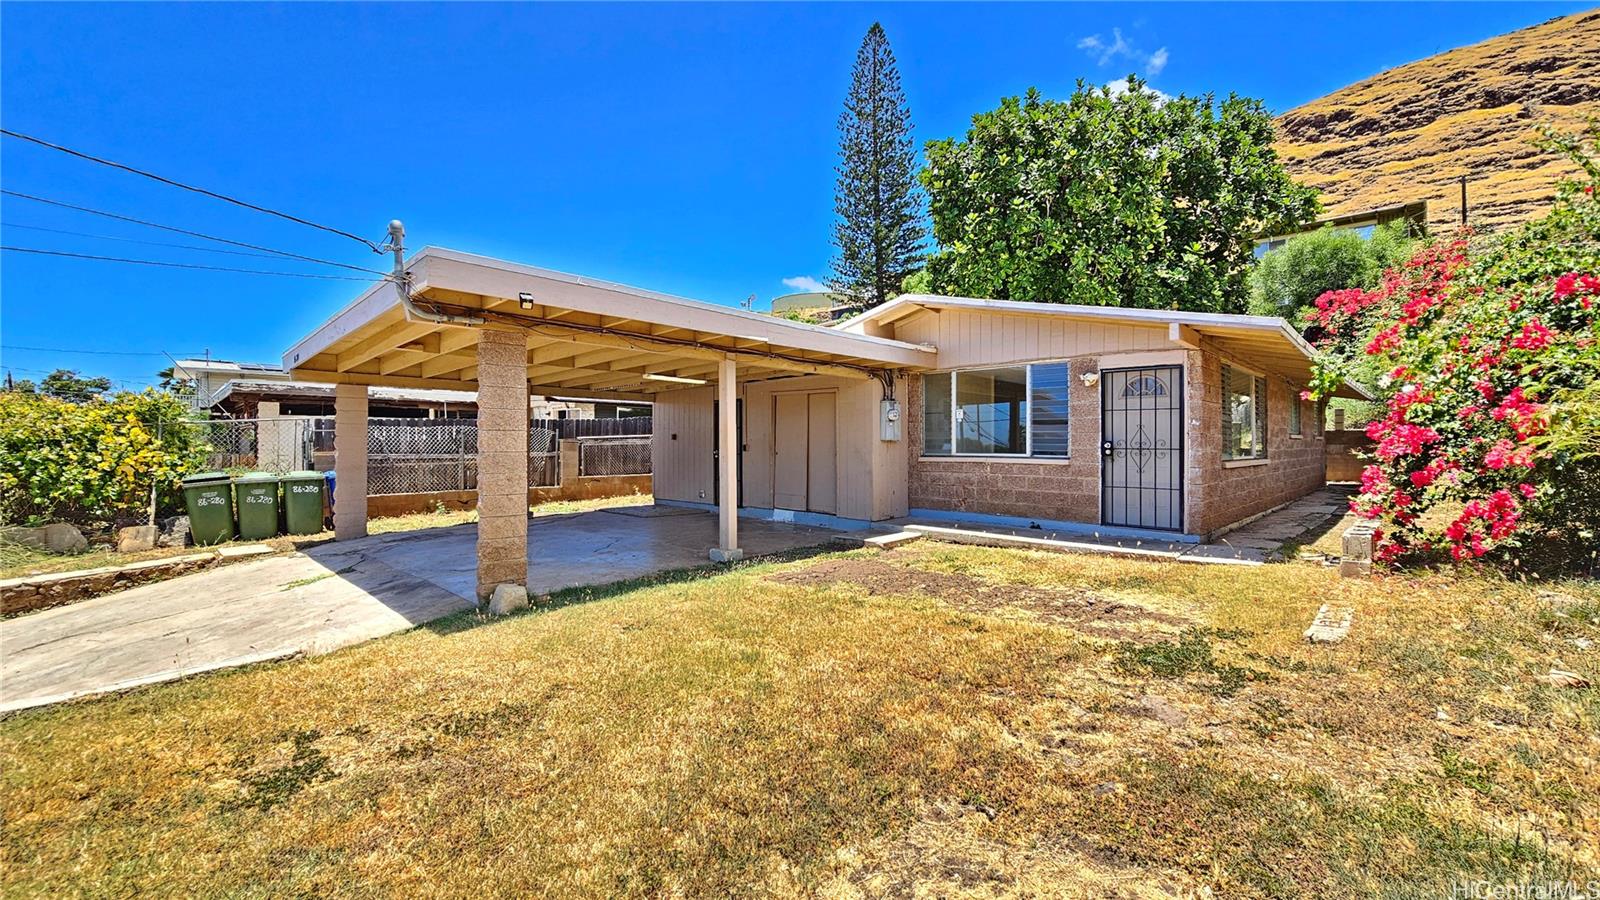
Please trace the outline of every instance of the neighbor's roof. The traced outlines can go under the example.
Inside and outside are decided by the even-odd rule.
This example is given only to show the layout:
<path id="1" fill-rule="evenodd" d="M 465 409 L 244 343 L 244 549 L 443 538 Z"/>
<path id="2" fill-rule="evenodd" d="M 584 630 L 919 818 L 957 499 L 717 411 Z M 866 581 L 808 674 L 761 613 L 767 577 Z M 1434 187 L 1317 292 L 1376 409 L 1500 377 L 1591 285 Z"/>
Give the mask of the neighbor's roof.
<path id="1" fill-rule="evenodd" d="M 1318 353 L 1285 319 L 1275 317 L 1028 302 L 915 294 L 906 294 L 833 327 L 859 334 L 874 326 L 885 326 L 929 310 L 953 309 L 988 312 L 1001 315 L 1043 316 L 1168 328 L 1176 344 L 1187 329 L 1218 352 L 1305 384 Z M 1349 382 L 1335 395 L 1359 399 L 1372 399 L 1361 386 Z"/>
<path id="2" fill-rule="evenodd" d="M 240 362 L 218 359 L 189 358 L 177 360 L 174 369 L 187 371 L 192 373 L 209 372 L 251 374 L 258 376 L 278 376 L 287 378 L 288 374 L 279 364 L 269 364 Z"/>
<path id="3" fill-rule="evenodd" d="M 264 380 L 234 379 L 226 383 L 213 394 L 211 401 L 213 405 L 236 393 L 308 398 L 333 397 L 336 385 L 323 383 Z M 391 388 L 378 388 L 369 389 L 369 399 L 429 403 L 476 403 L 476 393 L 462 391 Z"/>
<path id="4" fill-rule="evenodd" d="M 487 326 L 471 327 L 408 319 L 395 285 L 387 280 L 375 285 L 286 352 L 283 365 L 297 379 L 319 382 L 474 390 L 477 378 L 475 345 L 483 327 L 524 332 L 528 348 L 528 377 L 534 393 L 635 400 L 713 378 L 723 356 L 735 357 L 741 382 L 812 372 L 867 378 L 873 370 L 931 365 L 932 348 L 858 334 L 467 253 L 429 247 L 408 261 L 413 301 L 434 311 L 487 318 Z M 531 294 L 527 309 L 518 299 Z"/>

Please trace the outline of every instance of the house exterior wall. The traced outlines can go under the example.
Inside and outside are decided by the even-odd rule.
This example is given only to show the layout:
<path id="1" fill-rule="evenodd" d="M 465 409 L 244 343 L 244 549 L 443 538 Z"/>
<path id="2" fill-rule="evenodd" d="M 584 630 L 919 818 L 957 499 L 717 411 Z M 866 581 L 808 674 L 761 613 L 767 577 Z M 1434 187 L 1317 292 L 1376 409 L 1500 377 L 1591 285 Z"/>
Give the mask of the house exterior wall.
<path id="1" fill-rule="evenodd" d="M 894 324 L 893 338 L 912 343 L 930 343 L 938 347 L 937 367 L 942 370 L 1044 360 L 1058 360 L 1112 353 L 1171 349 L 1166 326 L 1116 324 L 982 310 L 925 310 Z"/>
<path id="2" fill-rule="evenodd" d="M 819 376 L 803 376 L 742 385 L 739 392 L 746 412 L 743 445 L 743 507 L 773 509 L 775 458 L 774 399 L 778 394 L 825 392 L 835 397 L 836 471 L 836 516 L 873 522 L 906 514 L 906 461 L 903 442 L 882 442 L 879 427 L 882 388 L 878 381 Z M 709 387 L 668 391 L 657 395 L 652 448 L 655 496 L 660 499 L 715 504 L 712 455 L 714 390 Z M 902 377 L 895 384 L 904 409 L 906 380 Z"/>
<path id="3" fill-rule="evenodd" d="M 1282 378 L 1268 376 L 1267 420 L 1267 460 L 1228 462 L 1222 460 L 1222 400 L 1221 367 L 1227 362 L 1249 370 L 1249 360 L 1234 360 L 1210 351 L 1190 351 L 1186 388 L 1189 397 L 1190 449 L 1185 489 L 1187 531 L 1198 534 L 1210 534 L 1323 487 L 1326 482 L 1326 446 L 1321 405 L 1298 400 L 1304 385 L 1292 385 Z M 1289 433 L 1289 404 L 1301 403 L 1302 436 L 1292 438 Z"/>
<path id="4" fill-rule="evenodd" d="M 1289 405 L 1303 388 L 1280 378 L 1268 378 L 1268 454 L 1265 462 L 1223 462 L 1222 457 L 1221 355 L 1210 349 L 1176 349 L 1164 328 L 1098 325 L 989 314 L 990 324 L 960 320 L 971 315 L 949 310 L 936 315 L 921 314 L 896 327 L 901 340 L 939 340 L 939 334 L 958 342 L 938 344 L 941 369 L 983 368 L 1042 361 L 1066 361 L 1069 365 L 1069 459 L 1057 460 L 968 456 L 923 456 L 922 379 L 910 380 L 907 427 L 908 504 L 910 508 L 1095 524 L 1101 523 L 1101 385 L 1086 386 L 1081 375 L 1116 368 L 1177 365 L 1184 367 L 1185 436 L 1184 533 L 1207 535 L 1317 489 L 1324 484 L 1325 449 L 1318 406 L 1302 405 L 1302 437 L 1288 436 Z M 1035 336 L 1010 319 L 1040 322 Z M 979 343 L 981 353 L 959 342 L 969 338 Z M 1247 360 L 1229 360 L 1235 365 L 1250 370 Z"/>

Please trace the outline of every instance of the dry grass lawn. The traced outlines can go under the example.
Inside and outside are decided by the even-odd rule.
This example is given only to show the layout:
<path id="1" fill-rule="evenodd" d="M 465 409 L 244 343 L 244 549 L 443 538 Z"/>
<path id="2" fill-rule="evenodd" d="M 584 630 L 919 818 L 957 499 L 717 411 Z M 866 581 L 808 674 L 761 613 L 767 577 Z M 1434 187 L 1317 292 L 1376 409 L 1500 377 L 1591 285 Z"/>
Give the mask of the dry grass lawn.
<path id="1" fill-rule="evenodd" d="M 1600 602 L 1596 585 L 1537 587 L 1438 575 L 1341 582 L 1329 569 L 1301 563 L 1242 569 L 989 550 L 922 543 L 884 555 L 854 551 L 559 595 L 558 606 L 492 622 L 471 614 L 322 657 L 263 666 L 11 717 L 0 723 L 4 895 L 514 895 L 1123 896 L 1438 896 L 1455 878 L 1582 882 L 1600 872 L 1600 689 L 1550 686 L 1535 679 L 1555 664 L 1599 680 Z M 1300 634 L 1322 601 L 1354 606 L 1356 627 L 1342 645 L 1309 646 Z"/>

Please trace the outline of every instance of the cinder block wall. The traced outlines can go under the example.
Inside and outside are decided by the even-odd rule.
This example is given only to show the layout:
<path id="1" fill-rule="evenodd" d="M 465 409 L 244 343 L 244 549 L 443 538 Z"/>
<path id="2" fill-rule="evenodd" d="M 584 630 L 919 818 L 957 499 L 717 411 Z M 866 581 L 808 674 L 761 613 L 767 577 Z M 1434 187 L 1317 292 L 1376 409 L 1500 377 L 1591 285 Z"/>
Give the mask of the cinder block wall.
<path id="1" fill-rule="evenodd" d="M 1191 351 L 1187 356 L 1188 415 L 1191 423 L 1188 477 L 1185 484 L 1188 531 L 1206 535 L 1321 488 L 1325 483 L 1325 442 L 1320 405 L 1298 400 L 1302 385 L 1292 385 L 1282 378 L 1268 377 L 1268 462 L 1255 465 L 1227 465 L 1222 459 L 1222 405 L 1221 368 L 1225 360 L 1212 352 Z M 1302 403 L 1302 437 L 1289 436 L 1289 404 Z"/>

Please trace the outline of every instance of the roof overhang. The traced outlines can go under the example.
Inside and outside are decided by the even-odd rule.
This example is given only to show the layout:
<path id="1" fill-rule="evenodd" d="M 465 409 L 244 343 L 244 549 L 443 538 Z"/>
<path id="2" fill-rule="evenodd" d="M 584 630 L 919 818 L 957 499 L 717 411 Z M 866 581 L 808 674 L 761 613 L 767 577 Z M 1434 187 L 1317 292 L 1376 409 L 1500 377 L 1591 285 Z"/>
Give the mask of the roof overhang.
<path id="1" fill-rule="evenodd" d="M 1001 315 L 1042 316 L 1092 322 L 1129 324 L 1165 328 L 1173 345 L 1197 349 L 1208 349 L 1300 384 L 1308 383 L 1318 351 L 1282 318 L 1275 317 L 1027 302 L 917 294 L 906 294 L 833 327 L 839 330 L 862 334 L 885 333 L 895 322 L 929 310 L 958 309 L 983 311 Z M 1373 399 L 1359 384 L 1345 382 L 1334 396 L 1356 399 Z"/>
<path id="2" fill-rule="evenodd" d="M 475 345 L 483 329 L 521 331 L 528 337 L 528 378 L 535 393 L 590 396 L 596 399 L 648 400 L 655 394 L 713 380 L 721 359 L 734 358 L 741 382 L 816 373 L 866 379 L 883 370 L 932 366 L 936 354 L 932 348 L 813 325 L 476 255 L 429 247 L 408 261 L 414 304 L 428 311 L 474 316 L 485 321 L 475 326 L 436 323 L 408 316 L 393 281 L 377 283 L 285 353 L 283 366 L 296 380 L 435 389 L 477 390 Z"/>

